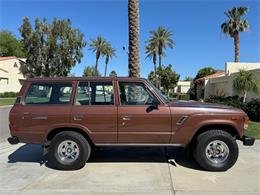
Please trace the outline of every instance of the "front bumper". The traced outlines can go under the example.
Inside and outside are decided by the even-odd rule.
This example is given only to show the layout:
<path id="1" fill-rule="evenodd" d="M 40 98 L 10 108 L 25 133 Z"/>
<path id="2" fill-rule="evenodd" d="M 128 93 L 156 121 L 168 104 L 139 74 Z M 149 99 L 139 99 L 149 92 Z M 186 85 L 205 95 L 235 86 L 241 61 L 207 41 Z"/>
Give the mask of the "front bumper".
<path id="1" fill-rule="evenodd" d="M 246 136 L 242 136 L 244 137 L 240 140 L 243 141 L 243 145 L 250 146 L 252 146 L 254 144 L 255 140 L 255 138 Z"/>

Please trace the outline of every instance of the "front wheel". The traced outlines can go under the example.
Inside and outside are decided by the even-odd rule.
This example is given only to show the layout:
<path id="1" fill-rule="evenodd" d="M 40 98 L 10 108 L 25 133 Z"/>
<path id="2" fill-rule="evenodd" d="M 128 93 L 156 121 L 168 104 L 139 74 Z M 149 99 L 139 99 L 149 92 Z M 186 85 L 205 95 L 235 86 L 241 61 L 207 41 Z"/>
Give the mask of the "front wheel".
<path id="1" fill-rule="evenodd" d="M 70 131 L 65 131 L 60 133 L 59 133 L 55 136 L 51 142 L 49 151 L 48 156 L 49 156 L 49 160 L 54 167 L 58 169 L 65 170 L 74 170 L 82 168 L 85 164 L 89 157 L 91 152 L 91 148 L 87 140 L 80 134 L 76 132 Z"/>
<path id="2" fill-rule="evenodd" d="M 237 160 L 239 152 L 238 150 L 238 146 L 236 142 L 236 139 L 226 132 L 221 130 L 211 130 L 203 133 L 199 135 L 198 136 L 195 143 L 195 147 L 193 151 L 193 154 L 195 159 L 201 167 L 205 169 L 205 170 L 214 171 L 225 171 L 233 166 Z"/>

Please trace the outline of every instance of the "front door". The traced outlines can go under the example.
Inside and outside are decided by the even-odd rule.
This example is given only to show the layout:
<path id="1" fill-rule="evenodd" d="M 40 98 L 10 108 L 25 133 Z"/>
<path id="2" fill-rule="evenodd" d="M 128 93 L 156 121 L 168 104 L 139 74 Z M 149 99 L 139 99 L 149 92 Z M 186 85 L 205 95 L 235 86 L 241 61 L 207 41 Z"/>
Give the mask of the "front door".
<path id="1" fill-rule="evenodd" d="M 118 107 L 118 143 L 122 143 L 157 144 L 165 144 L 169 143 L 171 135 L 171 119 L 170 110 L 168 106 L 163 104 L 160 104 L 158 100 L 150 90 L 146 87 L 145 83 L 139 82 L 119 82 L 119 94 L 120 104 Z"/>

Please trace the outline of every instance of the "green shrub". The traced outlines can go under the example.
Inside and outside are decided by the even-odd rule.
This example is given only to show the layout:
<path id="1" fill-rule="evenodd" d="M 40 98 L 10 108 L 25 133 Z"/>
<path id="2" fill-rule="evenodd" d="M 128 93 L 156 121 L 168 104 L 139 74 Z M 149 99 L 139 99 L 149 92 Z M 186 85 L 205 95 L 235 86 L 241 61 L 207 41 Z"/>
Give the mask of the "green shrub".
<path id="1" fill-rule="evenodd" d="M 5 93 L 0 93 L 0 98 L 4 98 L 17 97 L 18 96 L 18 92 L 3 92 Z"/>
<path id="2" fill-rule="evenodd" d="M 205 102 L 215 103 L 227 105 L 234 107 L 239 108 L 245 111 L 248 115 L 251 121 L 260 121 L 260 99 L 252 99 L 251 101 L 244 103 L 243 104 L 242 98 L 240 98 L 237 96 L 230 96 L 226 97 L 218 96 L 210 96 L 209 98 L 205 99 Z"/>
<path id="3" fill-rule="evenodd" d="M 246 111 L 249 117 L 252 121 L 260 121 L 260 99 L 252 99 L 251 101 L 246 103 L 246 109 L 247 109 Z"/>
<path id="4" fill-rule="evenodd" d="M 179 99 L 182 100 L 190 100 L 190 95 L 188 94 L 180 94 Z"/>

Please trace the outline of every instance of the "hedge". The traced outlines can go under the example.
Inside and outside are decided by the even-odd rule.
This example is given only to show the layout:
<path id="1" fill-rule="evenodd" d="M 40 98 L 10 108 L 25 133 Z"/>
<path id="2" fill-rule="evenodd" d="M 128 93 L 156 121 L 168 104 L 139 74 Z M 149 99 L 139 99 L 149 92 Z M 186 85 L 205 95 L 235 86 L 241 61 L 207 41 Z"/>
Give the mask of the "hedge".
<path id="1" fill-rule="evenodd" d="M 19 93 L 17 92 L 3 92 L 5 93 L 0 93 L 0 98 L 4 98 L 17 97 Z"/>
<path id="2" fill-rule="evenodd" d="M 215 103 L 227 105 L 242 109 L 243 110 L 247 113 L 250 119 L 250 120 L 259 122 L 260 120 L 260 99 L 253 99 L 250 101 L 245 103 L 241 100 L 243 99 L 236 96 L 230 96 L 226 97 L 218 96 L 212 96 L 206 99 L 205 98 L 205 102 Z"/>

